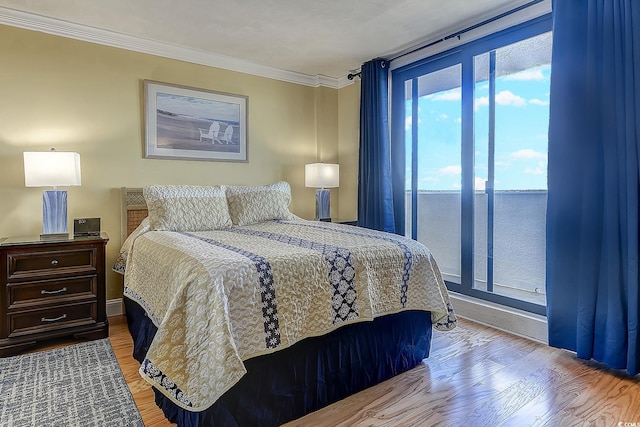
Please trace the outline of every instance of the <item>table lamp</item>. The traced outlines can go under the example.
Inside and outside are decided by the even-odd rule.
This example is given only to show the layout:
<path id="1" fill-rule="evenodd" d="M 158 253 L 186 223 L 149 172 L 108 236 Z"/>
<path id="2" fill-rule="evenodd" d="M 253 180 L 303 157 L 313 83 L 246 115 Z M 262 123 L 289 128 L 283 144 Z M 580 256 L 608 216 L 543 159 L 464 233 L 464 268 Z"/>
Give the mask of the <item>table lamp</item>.
<path id="1" fill-rule="evenodd" d="M 48 152 L 24 152 L 25 187 L 53 187 L 53 190 L 43 190 L 43 232 L 39 237 L 44 240 L 51 240 L 68 238 L 67 209 L 67 190 L 58 190 L 58 186 L 81 186 L 81 178 L 80 157 L 78 153 L 72 152 L 58 152 L 53 148 Z"/>
<path id="2" fill-rule="evenodd" d="M 329 188 L 335 188 L 339 186 L 339 164 L 315 163 L 305 165 L 305 186 L 308 187 L 316 188 L 316 219 L 322 221 L 331 221 L 330 214 L 330 192 Z"/>

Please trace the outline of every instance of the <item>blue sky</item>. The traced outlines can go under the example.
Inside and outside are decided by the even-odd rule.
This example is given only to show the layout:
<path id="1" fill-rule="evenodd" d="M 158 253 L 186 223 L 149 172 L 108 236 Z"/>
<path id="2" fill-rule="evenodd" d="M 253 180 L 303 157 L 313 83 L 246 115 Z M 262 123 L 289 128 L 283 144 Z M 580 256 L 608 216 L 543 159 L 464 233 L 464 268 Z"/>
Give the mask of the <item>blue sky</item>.
<path id="1" fill-rule="evenodd" d="M 549 110 L 549 88 L 550 66 L 546 65 L 496 78 L 495 190 L 547 190 L 547 137 Z M 460 87 L 421 97 L 418 102 L 418 129 L 419 135 L 418 166 L 418 190 L 459 190 L 461 173 L 460 153 L 461 149 L 461 94 Z M 487 162 L 488 126 L 488 82 L 477 82 L 474 107 L 475 113 L 475 189 L 482 190 L 488 174 Z M 406 119 L 406 129 L 408 153 L 411 145 L 411 116 Z M 408 174 L 407 188 L 410 188 L 410 174 Z M 411 112 L 409 100 L 407 111 Z"/>

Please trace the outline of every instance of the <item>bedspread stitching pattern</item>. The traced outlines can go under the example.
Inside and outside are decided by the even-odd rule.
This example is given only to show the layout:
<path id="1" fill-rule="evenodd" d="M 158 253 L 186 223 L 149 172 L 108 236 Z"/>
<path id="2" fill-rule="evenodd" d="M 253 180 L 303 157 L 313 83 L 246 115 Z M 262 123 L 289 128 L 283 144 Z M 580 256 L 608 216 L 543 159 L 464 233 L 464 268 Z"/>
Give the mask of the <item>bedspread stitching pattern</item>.
<path id="1" fill-rule="evenodd" d="M 264 322 L 265 340 L 266 348 L 273 349 L 277 347 L 281 344 L 279 321 L 278 316 L 276 295 L 273 277 L 273 272 L 269 261 L 263 257 L 240 248 L 224 244 L 215 240 L 189 233 L 181 233 L 200 240 L 209 244 L 218 246 L 233 251 L 246 257 L 253 262 L 257 271 L 261 294 L 262 310 Z"/>
<path id="2" fill-rule="evenodd" d="M 406 308 L 408 286 L 413 259 L 411 251 L 407 245 L 393 238 L 382 236 L 375 233 L 367 232 L 355 232 L 351 230 L 347 230 L 337 229 L 333 227 L 326 227 L 322 225 L 308 224 L 302 224 L 306 227 L 320 229 L 325 229 L 346 234 L 350 234 L 356 236 L 364 237 L 381 240 L 396 244 L 403 252 L 404 260 L 401 291 L 400 298 L 401 307 Z M 282 220 L 274 221 L 282 224 L 291 223 L 290 221 Z"/>
<path id="3" fill-rule="evenodd" d="M 161 387 L 167 393 L 176 400 L 181 402 L 188 407 L 192 407 L 193 405 L 184 392 L 166 375 L 159 369 L 148 359 L 144 359 L 140 369 L 142 372 L 155 382 L 157 387 Z"/>
<path id="4" fill-rule="evenodd" d="M 330 282 L 334 290 L 332 300 L 332 307 L 334 312 L 333 321 L 335 326 L 345 321 L 357 319 L 358 315 L 357 304 L 357 292 L 353 282 L 355 275 L 352 253 L 349 249 L 306 240 L 281 234 L 247 229 L 229 229 L 230 232 L 253 236 L 257 236 L 268 239 L 287 244 L 321 252 L 324 255 L 329 267 L 328 276 Z"/>

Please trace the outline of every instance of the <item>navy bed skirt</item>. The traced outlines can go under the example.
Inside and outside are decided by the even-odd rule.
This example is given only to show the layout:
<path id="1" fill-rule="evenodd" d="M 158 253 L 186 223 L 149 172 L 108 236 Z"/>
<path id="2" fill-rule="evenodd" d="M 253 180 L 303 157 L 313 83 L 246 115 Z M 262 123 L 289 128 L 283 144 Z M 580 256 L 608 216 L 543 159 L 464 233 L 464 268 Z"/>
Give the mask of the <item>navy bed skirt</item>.
<path id="1" fill-rule="evenodd" d="M 303 416 L 414 367 L 430 354 L 432 327 L 429 312 L 417 311 L 408 311 L 379 318 L 369 322 L 362 322 L 344 326 L 324 336 L 306 339 L 290 347 L 272 354 L 256 357 L 245 361 L 247 373 L 211 407 L 201 412 L 189 412 L 177 406 L 154 388 L 157 404 L 169 420 L 185 427 L 220 426 L 276 426 Z M 134 357 L 141 363 L 157 330 L 144 311 L 136 302 L 124 297 L 129 330 L 134 340 Z"/>

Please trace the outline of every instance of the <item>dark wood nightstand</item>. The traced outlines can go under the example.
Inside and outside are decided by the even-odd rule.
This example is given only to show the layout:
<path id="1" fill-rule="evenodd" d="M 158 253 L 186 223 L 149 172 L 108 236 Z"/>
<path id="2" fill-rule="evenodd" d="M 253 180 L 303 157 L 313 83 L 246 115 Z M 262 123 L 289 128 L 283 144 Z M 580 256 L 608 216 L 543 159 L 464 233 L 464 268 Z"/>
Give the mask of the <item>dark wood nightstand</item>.
<path id="1" fill-rule="evenodd" d="M 36 238 L 0 238 L 0 357 L 16 354 L 41 340 L 71 335 L 76 338 L 95 339 L 108 337 L 108 322 L 106 314 L 105 267 L 105 250 L 108 238 L 105 232 L 98 236 L 52 241 L 43 241 Z"/>

